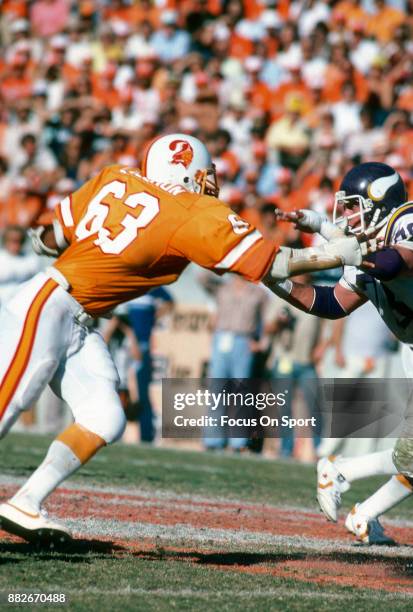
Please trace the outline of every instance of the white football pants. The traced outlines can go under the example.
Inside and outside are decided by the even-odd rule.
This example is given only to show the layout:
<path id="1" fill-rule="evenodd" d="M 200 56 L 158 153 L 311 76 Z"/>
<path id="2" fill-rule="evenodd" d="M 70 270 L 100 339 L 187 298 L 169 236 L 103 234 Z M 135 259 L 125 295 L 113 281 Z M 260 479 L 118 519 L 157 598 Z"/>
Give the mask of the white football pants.
<path id="1" fill-rule="evenodd" d="M 50 384 L 53 391 L 69 405 L 75 421 L 110 443 L 122 436 L 126 422 L 124 412 L 117 394 L 118 375 L 104 340 L 97 331 L 89 329 L 81 322 L 85 316 L 83 308 L 63 287 L 64 283 L 57 277 L 60 284 L 51 278 L 46 271 L 38 274 L 29 281 L 23 284 L 16 294 L 0 309 L 0 438 L 4 436 L 23 410 L 28 409 L 37 399 L 46 385 Z"/>

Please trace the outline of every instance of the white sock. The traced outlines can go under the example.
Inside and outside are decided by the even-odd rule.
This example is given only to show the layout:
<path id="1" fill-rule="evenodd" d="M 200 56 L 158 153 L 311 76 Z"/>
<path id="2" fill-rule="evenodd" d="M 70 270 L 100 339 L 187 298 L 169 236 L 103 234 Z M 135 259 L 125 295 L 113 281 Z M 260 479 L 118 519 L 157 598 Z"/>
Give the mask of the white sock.
<path id="1" fill-rule="evenodd" d="M 359 479 L 369 477 L 375 475 L 393 475 L 399 473 L 394 464 L 392 459 L 393 449 L 383 451 L 350 458 L 337 458 L 333 463 L 349 483 Z"/>
<path id="2" fill-rule="evenodd" d="M 32 475 L 22 488 L 16 493 L 10 501 L 15 503 L 21 507 L 26 507 L 32 510 L 39 511 L 41 505 L 44 499 L 65 479 L 73 473 L 81 466 L 81 462 L 68 446 L 58 440 L 53 441 L 43 462 Z"/>
<path id="3" fill-rule="evenodd" d="M 412 487 L 406 479 L 401 475 L 393 476 L 389 481 L 388 481 L 377 491 L 370 497 L 358 506 L 357 511 L 371 518 L 376 518 L 390 509 L 412 494 Z"/>

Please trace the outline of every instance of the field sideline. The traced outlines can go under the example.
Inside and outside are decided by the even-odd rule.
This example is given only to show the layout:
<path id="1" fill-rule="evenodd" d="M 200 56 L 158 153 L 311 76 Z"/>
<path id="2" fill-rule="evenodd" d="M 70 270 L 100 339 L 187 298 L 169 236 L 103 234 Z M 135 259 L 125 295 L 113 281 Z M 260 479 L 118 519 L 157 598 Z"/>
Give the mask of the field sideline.
<path id="1" fill-rule="evenodd" d="M 202 610 L 326 610 L 410 610 L 413 604 L 413 506 L 409 500 L 390 513 L 386 525 L 390 534 L 406 546 L 367 548 L 355 546 L 342 527 L 327 523 L 319 513 L 314 498 L 314 467 L 244 456 L 231 456 L 116 445 L 102 451 L 94 460 L 53 495 L 47 507 L 52 514 L 68 521 L 79 539 L 65 551 L 39 551 L 17 539 L 0 532 L 0 591 L 29 590 L 67 593 L 70 610 L 107 610 L 121 607 L 125 610 Z M 13 433 L 0 443 L 0 497 L 5 500 L 41 461 L 49 442 L 46 437 Z M 375 478 L 355 486 L 347 496 L 343 514 L 357 501 L 375 489 L 384 479 Z M 44 610 L 57 607 L 41 605 Z"/>

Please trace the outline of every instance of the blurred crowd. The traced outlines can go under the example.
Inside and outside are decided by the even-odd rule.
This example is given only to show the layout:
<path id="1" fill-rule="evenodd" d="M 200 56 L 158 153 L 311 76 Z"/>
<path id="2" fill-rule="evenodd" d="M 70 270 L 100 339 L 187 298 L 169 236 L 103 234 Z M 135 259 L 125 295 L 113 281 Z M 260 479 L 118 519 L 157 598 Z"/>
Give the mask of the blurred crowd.
<path id="1" fill-rule="evenodd" d="M 13 223 L 27 228 L 42 209 L 52 209 L 56 202 L 107 164 L 139 165 L 144 144 L 155 135 L 176 131 L 194 134 L 206 142 L 216 163 L 223 199 L 269 235 L 285 239 L 286 227 L 275 225 L 272 209 L 305 206 L 329 210 L 340 178 L 353 163 L 365 160 L 385 161 L 397 168 L 413 191 L 413 132 L 411 123 L 413 107 L 413 0 L 179 0 L 82 0 L 5 0 L 1 1 L 0 108 L 0 228 Z"/>

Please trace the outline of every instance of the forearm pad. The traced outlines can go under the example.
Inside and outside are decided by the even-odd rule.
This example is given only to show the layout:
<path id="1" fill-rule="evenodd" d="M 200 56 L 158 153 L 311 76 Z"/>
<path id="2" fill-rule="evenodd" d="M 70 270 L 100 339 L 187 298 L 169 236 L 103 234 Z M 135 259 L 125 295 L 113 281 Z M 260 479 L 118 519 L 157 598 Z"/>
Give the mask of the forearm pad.
<path id="1" fill-rule="evenodd" d="M 288 247 L 281 247 L 275 258 L 270 274 L 276 279 L 284 279 L 290 276 L 348 265 L 360 266 L 362 260 L 361 249 L 355 236 L 349 236 L 336 239 L 319 246 L 302 249 L 292 249 Z"/>
<path id="2" fill-rule="evenodd" d="M 347 313 L 337 299 L 335 295 L 334 287 L 324 286 L 314 286 L 314 300 L 309 312 L 314 315 L 328 319 L 336 319 L 341 318 L 347 315 Z"/>

